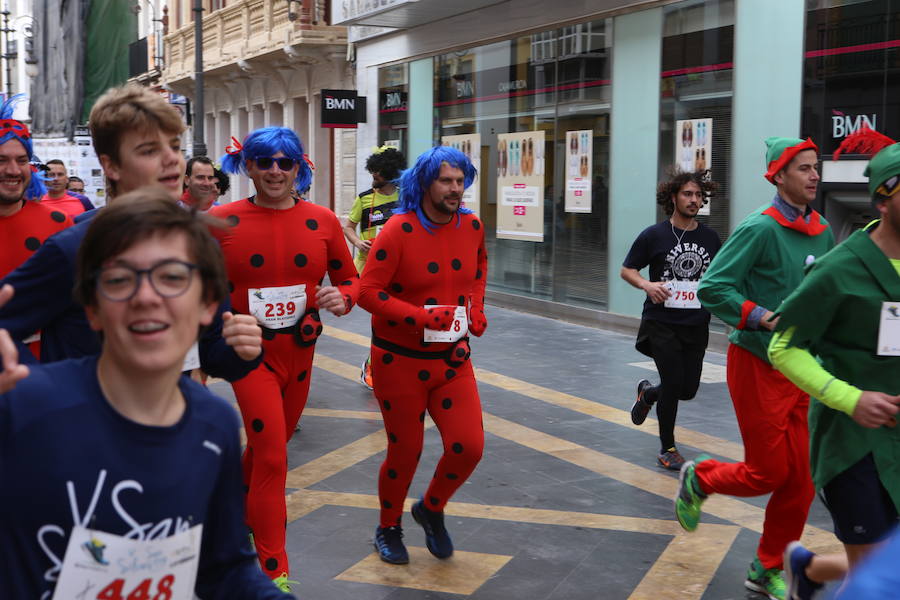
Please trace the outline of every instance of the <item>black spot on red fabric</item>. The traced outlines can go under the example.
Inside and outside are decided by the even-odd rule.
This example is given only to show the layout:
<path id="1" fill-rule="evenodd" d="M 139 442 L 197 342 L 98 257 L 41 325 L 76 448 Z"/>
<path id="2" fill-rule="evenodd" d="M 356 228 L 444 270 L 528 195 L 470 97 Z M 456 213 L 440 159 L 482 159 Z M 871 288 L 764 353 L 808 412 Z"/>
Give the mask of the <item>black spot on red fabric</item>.
<path id="1" fill-rule="evenodd" d="M 434 506 L 438 506 L 440 502 L 439 498 L 432 496 L 429 497 L 429 502 Z"/>
<path id="2" fill-rule="evenodd" d="M 389 295 L 385 292 L 384 291 L 380 291 L 379 293 L 378 291 L 378 298 L 383 301 L 387 301 L 389 299 Z"/>
<path id="3" fill-rule="evenodd" d="M 24 244 L 27 249 L 31 251 L 36 251 L 40 247 L 41 243 L 39 239 L 35 237 L 27 237 Z"/>
<path id="4" fill-rule="evenodd" d="M 265 566 L 267 570 L 272 571 L 276 570 L 278 567 L 278 563 L 277 559 L 273 558 L 268 558 L 265 562 Z"/>
<path id="5" fill-rule="evenodd" d="M 481 279 L 483 274 L 482 273 L 481 269 L 477 269 L 475 278 L 477 279 Z"/>
<path id="6" fill-rule="evenodd" d="M 391 509 L 393 505 L 392 504 L 391 502 L 387 500 L 383 500 L 382 502 L 383 508 L 387 509 Z"/>
<path id="7" fill-rule="evenodd" d="M 310 324 L 305 324 L 302 329 L 302 333 L 307 336 L 311 335 L 315 332 L 315 328 Z"/>
<path id="8" fill-rule="evenodd" d="M 432 297 L 426 299 L 424 304 L 429 305 L 437 305 L 438 303 L 437 299 L 436 299 Z"/>
<path id="9" fill-rule="evenodd" d="M 412 224 L 408 223 L 403 223 L 401 227 L 403 231 L 407 233 L 411 233 L 413 230 Z"/>
<path id="10" fill-rule="evenodd" d="M 433 274 L 438 272 L 439 268 L 438 263 L 434 262 L 430 262 L 427 266 L 428 271 Z"/>
<path id="11" fill-rule="evenodd" d="M 418 374 L 418 378 L 422 381 L 426 381 L 430 378 L 430 374 L 429 371 L 425 370 L 420 370 Z"/>
<path id="12" fill-rule="evenodd" d="M 397 474 L 396 470 L 392 469 L 387 469 L 387 474 L 390 479 L 395 479 L 397 478 Z"/>
<path id="13" fill-rule="evenodd" d="M 226 217 L 226 222 L 227 222 L 229 226 L 234 227 L 238 225 L 240 221 L 240 218 L 236 215 L 230 215 Z"/>
<path id="14" fill-rule="evenodd" d="M 458 475 L 454 473 L 447 473 L 446 476 L 446 478 L 450 480 L 454 480 L 458 479 Z"/>
<path id="15" fill-rule="evenodd" d="M 262 431 L 264 428 L 264 424 L 262 420 L 258 419 L 254 419 L 251 425 L 253 430 L 258 433 Z"/>
<path id="16" fill-rule="evenodd" d="M 397 326 L 398 323 L 397 322 L 392 320 L 388 320 L 387 323 L 389 326 L 393 327 Z"/>
<path id="17" fill-rule="evenodd" d="M 351 280 L 346 280 L 342 282 L 339 284 L 342 286 L 348 286 L 352 285 L 353 281 Z"/>
<path id="18" fill-rule="evenodd" d="M 462 444 L 458 442 L 457 442 L 452 445 L 452 449 L 454 453 L 460 454 L 462 453 L 464 449 Z"/>
<path id="19" fill-rule="evenodd" d="M 57 211 L 52 211 L 50 216 L 53 221 L 61 223 L 65 221 L 66 216 L 63 212 Z"/>
<path id="20" fill-rule="evenodd" d="M 459 296 L 458 297 L 458 304 L 459 306 L 463 306 L 467 303 L 466 302 L 465 296 L 461 295 Z"/>
<path id="21" fill-rule="evenodd" d="M 425 418 L 425 411 L 422 411 L 419 416 L 419 418 L 420 422 L 424 422 Z"/>
<path id="22" fill-rule="evenodd" d="M 458 270 L 457 271 L 461 269 L 462 265 L 461 261 L 458 259 L 453 259 L 451 262 L 451 266 L 454 270 Z"/>
<path id="23" fill-rule="evenodd" d="M 388 433 L 389 441 L 395 444 L 398 440 L 397 436 L 394 433 Z"/>
<path id="24" fill-rule="evenodd" d="M 308 374 L 308 370 L 303 370 L 298 374 L 297 379 L 298 382 L 303 382 L 306 378 Z"/>
<path id="25" fill-rule="evenodd" d="M 334 270 L 340 270 L 343 266 L 341 261 L 337 259 L 332 259 L 329 263 L 330 268 Z"/>
<path id="26" fill-rule="evenodd" d="M 445 317 L 450 315 L 450 311 L 446 310 L 443 313 Z"/>
<path id="27" fill-rule="evenodd" d="M 383 401 L 383 406 L 386 411 L 390 411 L 391 409 L 391 405 L 390 401 L 386 400 Z"/>
<path id="28" fill-rule="evenodd" d="M 264 257 L 259 254 L 253 254 L 250 259 L 250 264 L 254 267 L 261 267 L 264 263 Z"/>
<path id="29" fill-rule="evenodd" d="M 270 341 L 274 339 L 276 334 L 275 333 L 275 332 L 270 329 L 266 328 L 262 328 L 262 338 L 265 340 Z"/>
<path id="30" fill-rule="evenodd" d="M 229 293 L 234 293 L 235 289 L 233 282 L 229 281 L 228 282 L 228 287 Z"/>
<path id="31" fill-rule="evenodd" d="M 447 380 L 451 379 L 456 375 L 456 371 L 452 369 L 447 369 L 445 373 L 445 376 Z"/>
<path id="32" fill-rule="evenodd" d="M 413 317 L 409 316 L 407 317 L 405 317 L 404 321 L 409 325 L 415 325 L 415 320 Z"/>
<path id="33" fill-rule="evenodd" d="M 464 354 L 466 353 L 464 348 L 457 348 L 455 352 L 455 353 L 458 358 L 462 358 L 466 355 Z"/>
<path id="34" fill-rule="evenodd" d="M 301 268 L 306 266 L 308 262 L 306 255 L 301 253 L 297 253 L 294 258 L 294 262 L 296 266 Z"/>
<path id="35" fill-rule="evenodd" d="M 481 226 L 479 220 L 475 219 L 472 220 L 472 225 L 475 230 L 479 230 Z"/>
<path id="36" fill-rule="evenodd" d="M 380 261 L 384 260 L 387 258 L 387 254 L 385 250 L 384 249 L 380 249 L 375 253 L 375 258 Z"/>
<path id="37" fill-rule="evenodd" d="M 309 229 L 314 231 L 318 229 L 318 222 L 314 219 L 309 219 L 306 221 L 306 225 Z"/>
<path id="38" fill-rule="evenodd" d="M 450 409 L 452 406 L 452 400 L 449 398 L 444 398 L 442 401 L 442 408 L 446 409 Z"/>
<path id="39" fill-rule="evenodd" d="M 389 353 L 387 353 L 382 356 L 382 362 L 385 364 L 390 364 L 394 359 L 393 355 Z"/>
<path id="40" fill-rule="evenodd" d="M 396 293 L 402 293 L 403 289 L 402 285 L 398 283 L 392 283 L 391 286 L 392 291 Z"/>

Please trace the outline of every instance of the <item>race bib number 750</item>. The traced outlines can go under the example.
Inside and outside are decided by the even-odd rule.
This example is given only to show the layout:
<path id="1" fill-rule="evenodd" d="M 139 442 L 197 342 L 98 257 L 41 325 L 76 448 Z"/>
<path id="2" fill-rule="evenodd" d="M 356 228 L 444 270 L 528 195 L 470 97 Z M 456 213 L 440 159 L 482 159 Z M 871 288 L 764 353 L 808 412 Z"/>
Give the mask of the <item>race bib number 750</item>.
<path id="1" fill-rule="evenodd" d="M 667 286 L 672 294 L 665 300 L 664 306 L 669 308 L 684 309 L 699 309 L 701 306 L 697 293 L 699 281 L 690 281 L 672 280 L 667 282 Z"/>

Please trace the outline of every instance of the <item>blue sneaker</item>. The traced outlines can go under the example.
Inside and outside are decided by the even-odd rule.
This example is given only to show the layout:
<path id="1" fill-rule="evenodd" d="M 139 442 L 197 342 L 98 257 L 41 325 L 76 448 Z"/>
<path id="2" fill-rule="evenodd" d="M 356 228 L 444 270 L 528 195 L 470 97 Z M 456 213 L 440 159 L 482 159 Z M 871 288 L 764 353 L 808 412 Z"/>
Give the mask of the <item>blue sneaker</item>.
<path id="1" fill-rule="evenodd" d="M 383 528 L 379 526 L 375 529 L 374 546 L 382 561 L 392 564 L 407 564 L 409 560 L 408 552 L 402 540 L 403 535 L 401 526 L 394 526 Z"/>
<path id="2" fill-rule="evenodd" d="M 783 559 L 785 580 L 788 600 L 810 600 L 823 588 L 824 584 L 815 582 L 806 575 L 805 571 L 815 554 L 807 549 L 798 541 L 794 541 L 787 546 Z"/>
<path id="3" fill-rule="evenodd" d="M 431 554 L 440 559 L 445 559 L 450 557 L 453 553 L 453 546 L 452 541 L 444 525 L 444 516 L 443 512 L 435 512 L 428 509 L 424 506 L 424 501 L 420 499 L 411 509 L 411 513 L 416 522 L 422 526 L 426 535 L 426 545 Z"/>

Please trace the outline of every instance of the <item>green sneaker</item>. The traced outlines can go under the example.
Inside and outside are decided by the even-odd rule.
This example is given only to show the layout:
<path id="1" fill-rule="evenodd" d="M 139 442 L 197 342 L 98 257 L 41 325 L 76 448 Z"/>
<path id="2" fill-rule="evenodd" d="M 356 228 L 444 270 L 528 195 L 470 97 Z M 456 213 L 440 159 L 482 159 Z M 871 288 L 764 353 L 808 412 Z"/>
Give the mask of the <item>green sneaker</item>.
<path id="1" fill-rule="evenodd" d="M 679 524 L 687 531 L 691 532 L 696 530 L 700 520 L 701 506 L 708 496 L 701 489 L 695 473 L 696 463 L 708 459 L 707 455 L 701 455 L 696 461 L 692 460 L 684 463 L 680 471 L 678 492 L 675 498 L 675 511 Z"/>
<path id="2" fill-rule="evenodd" d="M 786 585 L 781 570 L 777 568 L 764 569 L 758 557 L 756 557 L 751 564 L 747 574 L 747 578 L 745 582 L 745 587 L 750 590 L 758 593 L 765 594 L 771 600 L 785 600 L 786 590 Z"/>
<path id="3" fill-rule="evenodd" d="M 281 591 L 285 593 L 290 593 L 292 592 L 290 584 L 298 584 L 300 582 L 288 579 L 287 573 L 282 573 L 281 575 L 272 580 L 273 584 Z"/>

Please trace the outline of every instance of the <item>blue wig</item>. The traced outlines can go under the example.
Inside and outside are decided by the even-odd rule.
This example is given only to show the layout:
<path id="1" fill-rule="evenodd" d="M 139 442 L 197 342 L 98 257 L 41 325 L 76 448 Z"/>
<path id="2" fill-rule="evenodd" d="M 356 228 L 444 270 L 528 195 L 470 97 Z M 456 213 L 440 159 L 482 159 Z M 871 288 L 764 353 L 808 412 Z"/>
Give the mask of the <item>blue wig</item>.
<path id="1" fill-rule="evenodd" d="M 25 97 L 21 94 L 17 94 L 4 101 L 0 107 L 0 146 L 13 139 L 18 140 L 24 148 L 30 163 L 33 157 L 33 149 L 31 135 L 27 127 L 22 123 L 13 119 L 15 106 Z M 43 175 L 39 172 L 32 171 L 30 182 L 23 195 L 27 199 L 38 200 L 47 193 Z"/>
<path id="2" fill-rule="evenodd" d="M 415 212 L 419 221 L 428 232 L 433 232 L 433 224 L 426 216 L 422 208 L 422 201 L 424 193 L 439 176 L 442 164 L 446 163 L 450 166 L 461 170 L 464 175 L 464 189 L 470 188 L 478 172 L 466 155 L 459 150 L 449 146 L 436 146 L 421 154 L 412 167 L 403 171 L 398 181 L 399 189 L 399 207 L 394 214 Z M 473 213 L 471 209 L 463 207 L 461 203 L 457 213 L 457 227 L 460 223 L 459 214 Z"/>
<path id="3" fill-rule="evenodd" d="M 295 189 L 299 192 L 306 190 L 310 185 L 312 180 L 312 172 L 305 158 L 303 146 L 298 136 L 290 129 L 283 127 L 264 127 L 251 132 L 244 140 L 242 147 L 236 144 L 234 150 L 225 150 L 229 152 L 221 158 L 222 171 L 229 173 L 240 173 L 247 175 L 246 165 L 248 160 L 270 157 L 281 151 L 287 157 L 295 160 L 299 165 L 299 170 L 294 182 Z"/>

